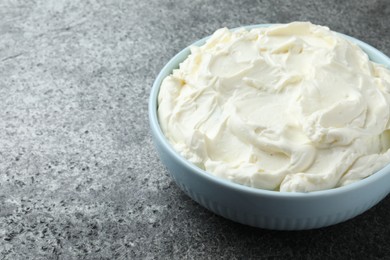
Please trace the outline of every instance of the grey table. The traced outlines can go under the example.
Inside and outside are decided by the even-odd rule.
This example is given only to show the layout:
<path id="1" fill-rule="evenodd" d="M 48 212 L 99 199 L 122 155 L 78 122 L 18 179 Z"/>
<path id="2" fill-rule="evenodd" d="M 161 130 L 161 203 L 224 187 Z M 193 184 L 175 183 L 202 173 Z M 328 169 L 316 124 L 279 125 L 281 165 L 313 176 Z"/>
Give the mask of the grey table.
<path id="1" fill-rule="evenodd" d="M 235 27 L 248 24 L 286 22 L 297 20 L 308 20 L 361 39 L 390 55 L 390 2 L 386 0 L 370 1 L 196 1 L 68 1 L 50 0 L 22 1 L 4 0 L 0 2 L 0 259 L 247 259 L 251 258 L 274 259 L 335 259 L 339 258 L 390 259 L 390 197 L 386 198 L 374 208 L 350 221 L 323 229 L 298 232 L 281 232 L 256 229 L 231 222 L 209 212 L 188 198 L 175 186 L 155 153 L 149 132 L 147 113 L 148 96 L 155 77 L 164 64 L 177 52 L 197 39 L 204 37 L 220 27 Z"/>

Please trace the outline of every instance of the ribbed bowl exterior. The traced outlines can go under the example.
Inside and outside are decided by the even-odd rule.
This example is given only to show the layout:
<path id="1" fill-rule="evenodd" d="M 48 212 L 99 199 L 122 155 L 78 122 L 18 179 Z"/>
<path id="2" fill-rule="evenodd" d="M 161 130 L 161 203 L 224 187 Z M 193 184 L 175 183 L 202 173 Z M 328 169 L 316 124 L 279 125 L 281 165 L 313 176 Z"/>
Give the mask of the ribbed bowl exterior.
<path id="1" fill-rule="evenodd" d="M 189 48 L 187 47 L 168 62 L 157 77 L 152 89 L 149 104 L 149 115 L 152 137 L 161 160 L 166 167 L 177 184 L 186 194 L 201 205 L 213 212 L 228 219 L 244 224 L 261 228 L 277 230 L 299 230 L 319 228 L 339 223 L 359 215 L 372 207 L 389 194 L 390 190 L 390 165 L 369 177 L 356 183 L 330 190 L 306 193 L 293 193 L 268 191 L 247 187 L 224 180 L 205 172 L 191 164 L 178 154 L 170 145 L 164 136 L 158 124 L 157 111 L 157 97 L 162 80 L 176 68 L 189 55 Z M 390 59 L 374 48 L 360 41 L 348 36 L 343 35 L 360 46 L 369 56 L 372 61 L 390 66 Z M 253 25 L 246 28 L 262 27 L 270 25 Z M 205 38 L 195 43 L 197 45 L 204 43 Z"/>
<path id="2" fill-rule="evenodd" d="M 339 223 L 359 215 L 376 204 L 386 196 L 389 192 L 390 174 L 383 174 L 375 181 L 354 189 L 346 189 L 340 188 L 323 192 L 284 194 L 278 197 L 278 192 L 272 192 L 260 190 L 248 191 L 246 187 L 238 188 L 228 186 L 223 183 L 210 181 L 208 177 L 215 178 L 217 177 L 195 174 L 186 165 L 182 165 L 180 161 L 174 160 L 164 145 L 159 145 L 159 141 L 155 139 L 156 147 L 162 161 L 181 190 L 201 205 L 213 212 L 230 220 L 255 227 L 277 230 L 299 230 L 319 228 Z"/>

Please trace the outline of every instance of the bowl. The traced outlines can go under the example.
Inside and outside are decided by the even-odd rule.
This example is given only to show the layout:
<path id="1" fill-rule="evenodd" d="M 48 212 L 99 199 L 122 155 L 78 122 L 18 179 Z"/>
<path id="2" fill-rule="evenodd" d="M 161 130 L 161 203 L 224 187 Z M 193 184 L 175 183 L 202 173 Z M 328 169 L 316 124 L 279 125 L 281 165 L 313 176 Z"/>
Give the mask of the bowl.
<path id="1" fill-rule="evenodd" d="M 169 171 L 170 174 L 181 190 L 198 203 L 216 214 L 236 222 L 260 228 L 278 230 L 301 230 L 318 228 L 336 224 L 352 218 L 368 210 L 389 194 L 390 190 L 390 164 L 367 178 L 345 186 L 327 190 L 306 193 L 284 192 L 263 190 L 240 185 L 210 174 L 189 162 L 177 152 L 172 147 L 160 128 L 157 113 L 158 104 L 157 99 L 160 87 L 164 78 L 172 73 L 190 53 L 190 48 L 186 47 L 171 59 L 158 74 L 151 91 L 149 103 L 149 117 L 152 137 L 160 159 Z M 341 34 L 341 35 L 362 48 L 374 62 L 390 67 L 390 58 L 368 44 L 349 36 Z M 270 26 L 270 24 L 243 26 L 247 29 Z M 191 44 L 199 46 L 204 44 L 208 37 Z"/>

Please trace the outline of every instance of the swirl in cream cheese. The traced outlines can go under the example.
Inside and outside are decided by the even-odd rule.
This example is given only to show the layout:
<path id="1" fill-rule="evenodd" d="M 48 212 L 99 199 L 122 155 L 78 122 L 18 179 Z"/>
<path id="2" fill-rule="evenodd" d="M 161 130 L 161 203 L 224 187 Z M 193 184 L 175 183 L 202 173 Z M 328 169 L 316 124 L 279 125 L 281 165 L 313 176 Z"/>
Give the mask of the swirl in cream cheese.
<path id="1" fill-rule="evenodd" d="M 360 48 L 327 28 L 306 22 L 296 22 L 264 28 L 232 31 L 225 28 L 217 30 L 202 47 L 191 47 L 191 53 L 186 60 L 163 81 L 158 98 L 158 114 L 161 127 L 165 135 L 175 149 L 192 163 L 212 174 L 247 186 L 270 190 L 305 192 L 329 189 L 358 181 L 372 174 L 390 162 L 390 136 L 389 132 L 390 100 L 390 71 L 383 66 L 373 63 Z"/>

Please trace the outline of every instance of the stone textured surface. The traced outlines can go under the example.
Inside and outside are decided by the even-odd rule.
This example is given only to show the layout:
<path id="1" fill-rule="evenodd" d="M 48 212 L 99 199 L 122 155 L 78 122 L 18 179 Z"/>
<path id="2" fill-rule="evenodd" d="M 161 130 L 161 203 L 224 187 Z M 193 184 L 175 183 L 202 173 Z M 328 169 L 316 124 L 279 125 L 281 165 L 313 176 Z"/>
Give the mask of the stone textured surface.
<path id="1" fill-rule="evenodd" d="M 390 257 L 390 196 L 371 210 L 352 220 L 329 228 L 300 232 L 280 232 L 255 229 L 234 223 L 210 213 L 185 196 L 170 179 L 155 153 L 149 133 L 147 118 L 147 101 L 152 82 L 160 69 L 174 54 L 192 42 L 209 34 L 222 26 L 233 27 L 247 24 L 285 22 L 297 20 L 309 20 L 366 41 L 390 56 L 390 4 L 387 0 L 369 1 L 292 1 L 207 1 L 193 0 L 181 1 L 89 0 L 85 1 L 43 0 L 30 1 L 6 0 L 0 2 L 0 259 L 247 259 L 251 258 L 278 259 L 298 257 L 302 259 L 346 258 L 381 259 Z"/>

